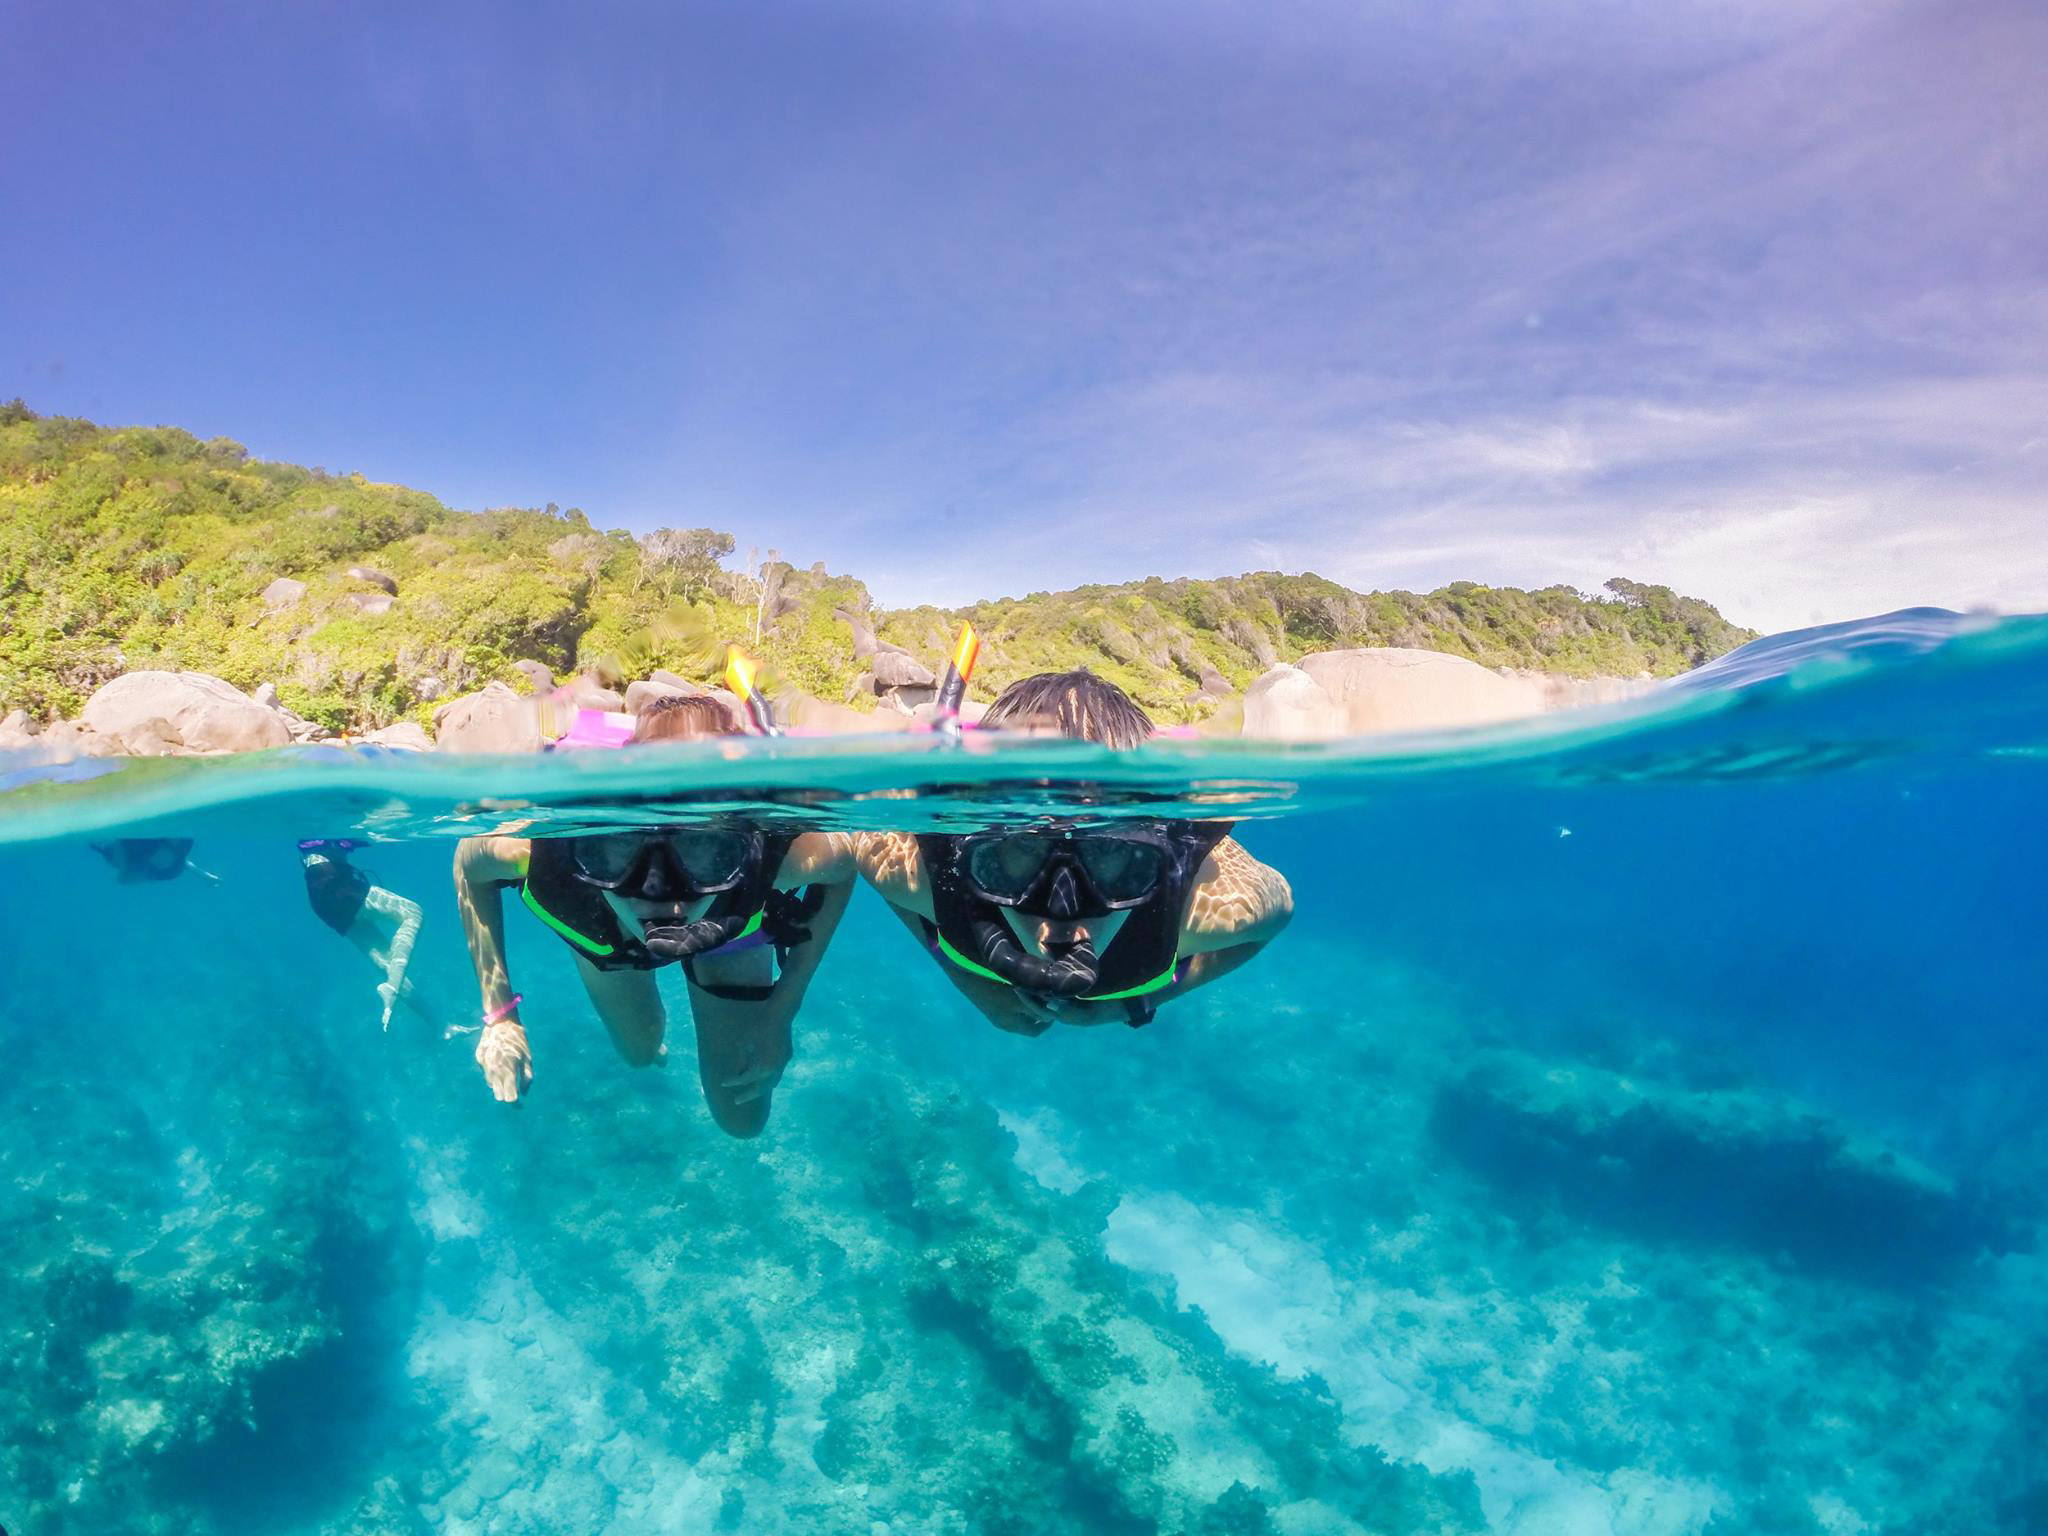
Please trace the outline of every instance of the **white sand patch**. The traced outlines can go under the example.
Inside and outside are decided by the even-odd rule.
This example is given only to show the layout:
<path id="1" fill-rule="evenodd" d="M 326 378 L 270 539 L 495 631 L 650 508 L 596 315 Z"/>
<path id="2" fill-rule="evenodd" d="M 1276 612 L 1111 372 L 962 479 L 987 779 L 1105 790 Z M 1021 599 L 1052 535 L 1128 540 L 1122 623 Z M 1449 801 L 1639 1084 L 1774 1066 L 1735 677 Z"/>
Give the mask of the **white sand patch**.
<path id="1" fill-rule="evenodd" d="M 1600 1475 L 1534 1454 L 1435 1405 L 1424 1358 L 1404 1358 L 1380 1347 L 1373 1322 L 1377 1304 L 1372 1294 L 1341 1285 L 1313 1249 L 1246 1212 L 1206 1212 L 1178 1195 L 1127 1196 L 1108 1218 L 1109 1256 L 1130 1268 L 1171 1278 L 1182 1306 L 1198 1308 L 1232 1351 L 1270 1364 L 1285 1377 L 1314 1372 L 1328 1384 L 1358 1439 L 1439 1473 L 1472 1472 L 1488 1522 L 1503 1532 L 1541 1532 L 1548 1536 L 1694 1536 L 1705 1529 L 1719 1502 L 1710 1486 L 1626 1469 Z"/>

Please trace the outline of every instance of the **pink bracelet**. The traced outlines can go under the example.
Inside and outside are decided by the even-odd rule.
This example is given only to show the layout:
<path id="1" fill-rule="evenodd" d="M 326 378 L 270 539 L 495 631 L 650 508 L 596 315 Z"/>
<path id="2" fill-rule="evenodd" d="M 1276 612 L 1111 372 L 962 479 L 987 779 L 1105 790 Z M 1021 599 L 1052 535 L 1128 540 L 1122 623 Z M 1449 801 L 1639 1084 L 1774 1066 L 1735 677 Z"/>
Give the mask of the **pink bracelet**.
<path id="1" fill-rule="evenodd" d="M 485 1013 L 483 1024 L 487 1027 L 500 1021 L 514 1012 L 523 1000 L 523 994 L 514 994 L 507 1002 Z"/>

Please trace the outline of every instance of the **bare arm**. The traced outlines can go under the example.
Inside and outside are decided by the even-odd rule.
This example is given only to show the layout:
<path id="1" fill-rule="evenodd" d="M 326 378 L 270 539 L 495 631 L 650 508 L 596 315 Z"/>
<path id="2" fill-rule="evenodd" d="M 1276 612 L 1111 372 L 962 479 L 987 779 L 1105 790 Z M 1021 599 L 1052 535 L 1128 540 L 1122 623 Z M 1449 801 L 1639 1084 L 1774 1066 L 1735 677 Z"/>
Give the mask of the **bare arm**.
<path id="1" fill-rule="evenodd" d="M 1245 945 L 1262 946 L 1286 926 L 1294 909 L 1291 888 L 1279 872 L 1255 859 L 1232 838 L 1224 838 L 1208 855 L 1198 873 L 1196 887 L 1182 931 L 1180 950 L 1183 955 L 1235 949 Z"/>
<path id="2" fill-rule="evenodd" d="M 514 995 L 507 968 L 504 939 L 502 884 L 524 879 L 531 845 L 525 838 L 490 837 L 463 840 L 456 850 L 454 874 L 459 913 L 479 984 L 485 1016 L 506 1007 Z M 475 1055 L 496 1098 L 512 1102 L 532 1079 L 531 1053 L 515 1007 L 483 1028 Z"/>

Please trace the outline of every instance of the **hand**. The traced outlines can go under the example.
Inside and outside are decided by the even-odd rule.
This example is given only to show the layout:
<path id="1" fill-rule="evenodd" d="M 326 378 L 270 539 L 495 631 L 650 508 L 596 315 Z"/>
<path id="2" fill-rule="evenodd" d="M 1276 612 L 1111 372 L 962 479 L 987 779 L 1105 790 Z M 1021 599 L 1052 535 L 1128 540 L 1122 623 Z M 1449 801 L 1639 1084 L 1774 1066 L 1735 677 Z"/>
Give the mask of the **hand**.
<path id="1" fill-rule="evenodd" d="M 721 1087 L 735 1091 L 732 1096 L 733 1102 L 739 1104 L 752 1102 L 769 1094 L 779 1081 L 791 1058 L 791 1043 L 784 1038 L 764 1042 L 750 1052 L 749 1065 L 737 1074 L 721 1079 Z"/>
<path id="2" fill-rule="evenodd" d="M 981 1001 L 982 1010 L 992 1023 L 1005 1031 L 1030 1036 L 1039 1036 L 1060 1020 L 1063 1001 L 1019 989 L 1007 989 L 1000 994 Z"/>
<path id="3" fill-rule="evenodd" d="M 397 995 L 396 989 L 387 981 L 378 984 L 376 990 L 383 1003 L 382 1018 L 382 1026 L 387 1032 L 390 1025 L 394 1003 Z"/>
<path id="4" fill-rule="evenodd" d="M 516 1018 L 507 1017 L 484 1026 L 474 1056 L 481 1067 L 495 1098 L 503 1102 L 516 1102 L 533 1078 L 531 1057 L 526 1035 Z"/>

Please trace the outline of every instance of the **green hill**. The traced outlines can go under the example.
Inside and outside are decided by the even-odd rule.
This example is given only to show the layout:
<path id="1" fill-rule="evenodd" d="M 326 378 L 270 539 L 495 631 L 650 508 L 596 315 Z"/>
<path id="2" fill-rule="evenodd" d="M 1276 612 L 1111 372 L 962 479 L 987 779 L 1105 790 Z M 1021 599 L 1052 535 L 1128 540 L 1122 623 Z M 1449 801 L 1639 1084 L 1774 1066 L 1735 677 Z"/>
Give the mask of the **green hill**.
<path id="1" fill-rule="evenodd" d="M 168 428 L 105 428 L 75 418 L 40 417 L 18 402 L 0 407 L 0 712 L 20 706 L 41 717 L 73 713 L 95 686 L 124 671 L 153 666 L 206 670 L 246 688 L 271 680 L 290 708 L 337 728 L 426 715 L 436 699 L 471 690 L 530 657 L 562 673 L 616 655 L 710 679 L 717 669 L 716 639 L 758 640 L 761 657 L 790 684 L 838 700 L 861 670 L 837 608 L 865 614 L 884 641 L 902 644 L 937 668 L 961 617 L 972 617 L 985 640 L 977 694 L 1043 668 L 1090 664 L 1168 719 L 1195 719 L 1214 706 L 1199 690 L 1204 677 L 1242 687 L 1272 662 L 1331 647 L 1402 644 L 1452 652 L 1481 662 L 1583 675 L 1676 674 L 1754 637 L 1703 602 L 1621 580 L 1593 600 L 1561 586 L 1532 592 L 1460 582 L 1428 594 L 1354 591 L 1314 575 L 1255 574 L 1221 580 L 1161 579 L 988 601 L 963 609 L 876 610 L 860 580 L 773 561 L 750 573 L 725 568 L 733 539 L 709 530 L 667 530 L 642 538 L 597 528 L 577 509 L 453 511 L 428 494 L 347 475 L 251 459 L 240 444 Z M 348 571 L 363 565 L 395 579 L 400 596 L 383 611 L 381 586 Z M 280 576 L 305 583 L 304 594 L 267 604 L 263 591 Z M 681 606 L 690 614 L 652 641 L 649 627 Z"/>

